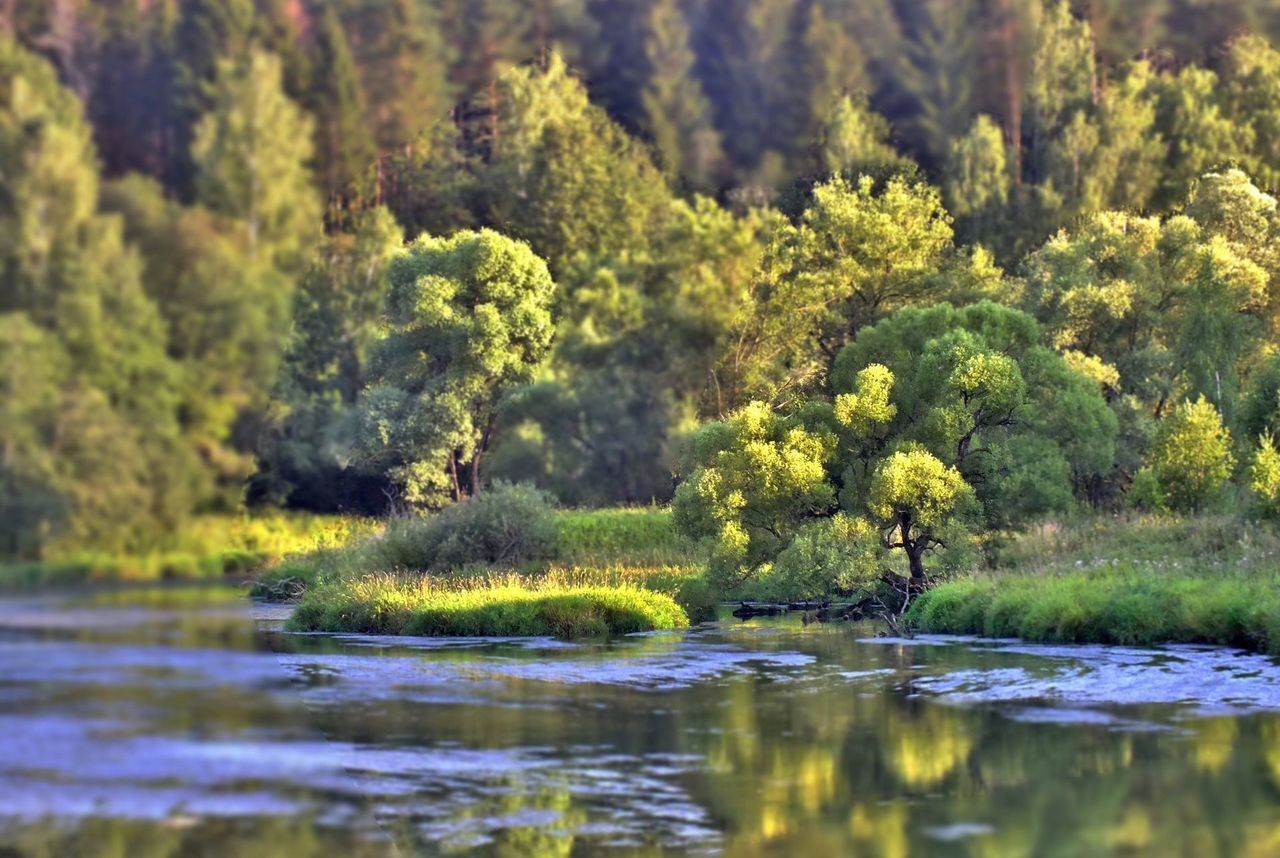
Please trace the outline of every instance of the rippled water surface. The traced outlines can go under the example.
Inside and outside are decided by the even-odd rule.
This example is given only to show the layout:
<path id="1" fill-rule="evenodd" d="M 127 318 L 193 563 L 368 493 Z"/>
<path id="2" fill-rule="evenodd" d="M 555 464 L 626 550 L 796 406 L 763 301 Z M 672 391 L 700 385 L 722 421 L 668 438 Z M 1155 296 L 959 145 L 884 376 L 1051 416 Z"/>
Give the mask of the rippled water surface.
<path id="1" fill-rule="evenodd" d="M 679 855 L 956 856 L 1280 856 L 1280 664 L 1269 658 L 1213 648 L 1054 647 L 960 638 L 877 639 L 871 627 L 806 626 L 787 620 L 707 625 L 684 634 L 640 635 L 601 645 L 523 639 L 445 640 L 283 634 L 281 608 L 251 605 L 233 591 L 174 589 L 0 599 L 0 856 L 370 856 L 460 854 L 503 856 Z"/>

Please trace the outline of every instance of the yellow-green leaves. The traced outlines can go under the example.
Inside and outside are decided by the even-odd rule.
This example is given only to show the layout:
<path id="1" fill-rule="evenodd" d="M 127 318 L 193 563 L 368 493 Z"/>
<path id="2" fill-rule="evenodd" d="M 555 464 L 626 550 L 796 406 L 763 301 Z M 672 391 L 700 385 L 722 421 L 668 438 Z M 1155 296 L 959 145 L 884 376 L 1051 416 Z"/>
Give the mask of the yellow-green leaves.
<path id="1" fill-rule="evenodd" d="M 1273 437 L 1268 433 L 1264 433 L 1259 439 L 1253 463 L 1250 469 L 1250 486 L 1262 511 L 1271 516 L 1280 514 L 1280 453 L 1277 449 Z"/>
<path id="2" fill-rule="evenodd" d="M 873 364 L 858 372 L 856 392 L 839 394 L 835 402 L 835 416 L 840 423 L 860 438 L 870 435 L 876 427 L 889 423 L 896 416 L 897 408 L 890 399 L 894 381 L 892 371 L 880 364 Z"/>
<path id="3" fill-rule="evenodd" d="M 836 444 L 831 434 L 811 429 L 777 413 L 763 403 L 754 402 L 733 413 L 723 422 L 708 424 L 693 442 L 700 466 L 679 489 L 674 502 L 676 526 L 692 538 L 711 541 L 713 554 L 711 573 L 723 584 L 736 583 L 784 548 L 807 517 L 830 510 L 835 504 L 835 492 L 826 470 Z"/>
<path id="4" fill-rule="evenodd" d="M 879 519 L 887 524 L 905 517 L 922 527 L 937 527 L 945 523 L 964 500 L 972 496 L 972 490 L 954 467 L 949 467 L 924 450 L 913 449 L 894 453 L 878 465 L 872 480 L 868 509 Z"/>
<path id="5" fill-rule="evenodd" d="M 1164 505 L 1179 511 L 1189 511 L 1197 509 L 1219 492 L 1231 476 L 1235 463 L 1231 448 L 1231 437 L 1214 406 L 1202 397 L 1195 402 L 1185 401 L 1159 424 L 1154 442 L 1147 455 L 1144 482 L 1153 482 Z"/>

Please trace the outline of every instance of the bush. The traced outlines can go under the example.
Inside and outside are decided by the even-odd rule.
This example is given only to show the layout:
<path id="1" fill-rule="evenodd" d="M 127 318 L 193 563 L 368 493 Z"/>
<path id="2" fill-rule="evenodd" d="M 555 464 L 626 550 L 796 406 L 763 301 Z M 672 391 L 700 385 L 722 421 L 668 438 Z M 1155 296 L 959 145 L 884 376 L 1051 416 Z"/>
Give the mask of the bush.
<path id="1" fill-rule="evenodd" d="M 1179 511 L 1196 511 L 1217 496 L 1231 476 L 1235 463 L 1231 450 L 1231 437 L 1215 407 L 1202 397 L 1195 402 L 1183 402 L 1157 426 L 1154 443 L 1148 452 L 1146 473 L 1138 476 L 1142 491 L 1149 492 L 1152 480 L 1159 487 L 1160 499 L 1168 508 Z"/>
<path id="2" fill-rule="evenodd" d="M 510 568 L 526 563 L 555 558 L 557 535 L 553 503 L 548 495 L 529 485 L 497 483 L 490 489 L 465 502 L 456 504 L 434 516 L 393 522 L 382 539 L 373 541 L 362 548 L 367 570 L 392 570 L 447 571 L 475 565 Z"/>
<path id="3" fill-rule="evenodd" d="M 548 636 L 576 638 L 688 627 L 689 618 L 672 597 L 633 586 L 569 586 L 552 579 L 532 580 L 514 576 L 468 579 L 437 579 L 382 574 L 330 583 L 309 591 L 289 621 L 289 630 L 437 636 Z"/>

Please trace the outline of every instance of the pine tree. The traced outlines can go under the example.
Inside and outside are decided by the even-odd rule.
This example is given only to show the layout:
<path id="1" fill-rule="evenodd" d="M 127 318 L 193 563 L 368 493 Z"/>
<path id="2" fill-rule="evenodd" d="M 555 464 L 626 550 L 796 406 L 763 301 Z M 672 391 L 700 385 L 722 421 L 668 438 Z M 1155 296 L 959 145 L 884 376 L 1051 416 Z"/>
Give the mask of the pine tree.
<path id="1" fill-rule="evenodd" d="M 647 45 L 648 61 L 653 71 L 642 97 L 648 130 L 658 150 L 663 168 L 670 178 L 682 177 L 694 187 L 708 189 L 713 187 L 722 157 L 719 137 L 711 122 L 710 106 L 693 71 L 695 59 L 689 47 L 689 30 L 676 0 L 657 0 L 653 6 Z"/>
<path id="2" fill-rule="evenodd" d="M 316 42 L 316 76 L 311 93 L 312 111 L 316 118 L 316 154 L 322 186 L 329 195 L 342 191 L 352 184 L 375 159 L 377 150 L 366 115 L 366 104 L 357 69 L 342 24 L 334 6 L 327 6 L 321 16 Z"/>
<path id="3" fill-rule="evenodd" d="M 406 144 L 445 115 L 451 102 L 451 90 L 445 78 L 450 55 L 436 20 L 426 5 L 416 0 L 344 0 L 336 5 L 358 70 L 367 108 L 366 121 L 373 130 L 378 146 L 385 150 Z"/>
<path id="4" fill-rule="evenodd" d="M 255 15 L 253 0 L 180 0 L 179 15 L 174 35 L 173 56 L 173 153 L 165 183 L 188 200 L 194 193 L 195 164 L 190 160 L 196 125 L 212 106 L 213 85 L 221 60 L 239 61 L 246 57 L 253 42 Z"/>

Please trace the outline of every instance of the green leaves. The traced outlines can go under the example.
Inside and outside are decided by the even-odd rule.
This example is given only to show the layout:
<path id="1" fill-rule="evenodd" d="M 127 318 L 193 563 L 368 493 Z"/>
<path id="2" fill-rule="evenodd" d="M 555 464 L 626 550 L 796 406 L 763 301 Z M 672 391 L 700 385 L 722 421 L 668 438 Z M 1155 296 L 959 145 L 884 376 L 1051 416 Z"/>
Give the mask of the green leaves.
<path id="1" fill-rule="evenodd" d="M 386 325 L 376 349 L 369 388 L 364 397 L 361 437 L 365 455 L 388 470 L 402 485 L 407 502 L 429 506 L 477 493 L 481 489 L 480 460 L 491 442 L 500 401 L 512 388 L 529 381 L 549 350 L 553 332 L 551 309 L 556 289 L 545 264 L 527 245 L 487 229 L 440 238 L 424 235 L 409 244 L 391 264 Z"/>
<path id="2" fill-rule="evenodd" d="M 894 452 L 877 467 L 873 477 L 867 506 L 871 513 L 886 524 L 907 521 L 920 528 L 938 528 L 947 522 L 965 500 L 972 497 L 972 491 L 958 470 L 945 464 L 926 451 L 919 449 Z"/>
<path id="3" fill-rule="evenodd" d="M 1202 397 L 1197 400 L 1183 402 L 1158 425 L 1153 443 L 1146 460 L 1146 469 L 1158 490 L 1162 504 L 1179 511 L 1196 511 L 1220 492 L 1233 473 L 1235 462 L 1231 449 L 1231 437 L 1218 411 Z"/>

